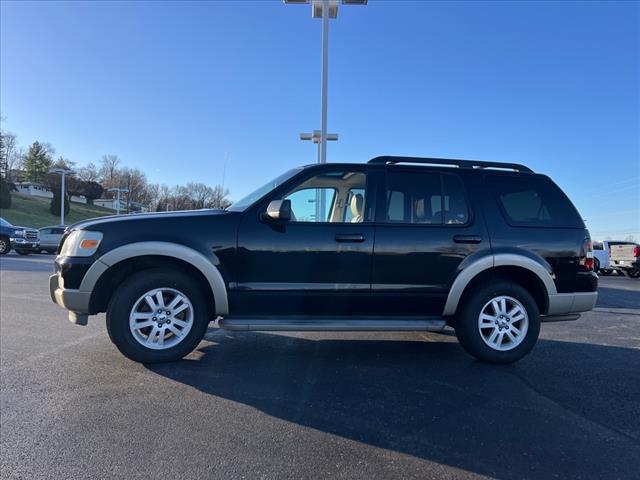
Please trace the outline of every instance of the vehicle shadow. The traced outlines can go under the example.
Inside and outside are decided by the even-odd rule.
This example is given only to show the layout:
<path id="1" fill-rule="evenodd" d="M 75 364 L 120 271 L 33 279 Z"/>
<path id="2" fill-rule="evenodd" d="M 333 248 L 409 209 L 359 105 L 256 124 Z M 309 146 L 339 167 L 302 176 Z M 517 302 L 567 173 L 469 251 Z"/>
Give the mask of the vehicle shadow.
<path id="1" fill-rule="evenodd" d="M 638 309 L 640 314 L 640 292 L 628 289 L 607 287 L 598 287 L 598 298 L 596 307 L 611 308 L 619 308 Z"/>
<path id="2" fill-rule="evenodd" d="M 214 331 L 208 334 L 209 342 L 202 342 L 198 359 L 145 367 L 154 373 L 191 386 L 207 394 L 250 405 L 274 417 L 367 444 L 494 477 L 503 478 L 631 478 L 637 475 L 637 460 L 640 456 L 640 350 L 585 344 L 541 340 L 531 355 L 512 366 L 494 366 L 473 361 L 455 341 L 427 342 L 417 339 L 384 340 L 314 339 L 273 334 Z"/>

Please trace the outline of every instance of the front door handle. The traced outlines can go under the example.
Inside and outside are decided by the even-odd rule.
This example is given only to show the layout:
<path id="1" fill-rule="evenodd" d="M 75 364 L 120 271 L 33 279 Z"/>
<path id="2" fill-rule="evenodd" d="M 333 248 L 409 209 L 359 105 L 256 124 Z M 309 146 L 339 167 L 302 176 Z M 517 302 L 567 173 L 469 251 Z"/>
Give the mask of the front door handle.
<path id="1" fill-rule="evenodd" d="M 479 235 L 454 235 L 453 239 L 455 243 L 468 244 L 476 244 L 481 243 L 482 239 Z"/>
<path id="2" fill-rule="evenodd" d="M 334 239 L 338 242 L 352 242 L 357 243 L 364 242 L 366 237 L 362 234 L 336 234 Z"/>

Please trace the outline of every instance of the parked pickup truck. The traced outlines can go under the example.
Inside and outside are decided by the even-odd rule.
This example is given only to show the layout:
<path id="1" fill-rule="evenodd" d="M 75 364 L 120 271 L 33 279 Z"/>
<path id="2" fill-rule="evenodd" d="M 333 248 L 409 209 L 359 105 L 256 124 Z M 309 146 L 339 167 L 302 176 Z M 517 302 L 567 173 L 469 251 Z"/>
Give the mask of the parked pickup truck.
<path id="1" fill-rule="evenodd" d="M 40 242 L 38 230 L 25 227 L 14 226 L 3 218 L 0 218 L 0 255 L 8 254 L 12 247 L 19 255 L 25 255 L 32 252 L 36 252 L 39 250 Z"/>
<path id="2" fill-rule="evenodd" d="M 609 241 L 610 255 L 610 268 L 616 270 L 623 271 L 632 278 L 636 278 L 640 277 L 640 270 L 638 267 L 638 257 L 640 257 L 640 245 L 630 242 Z"/>

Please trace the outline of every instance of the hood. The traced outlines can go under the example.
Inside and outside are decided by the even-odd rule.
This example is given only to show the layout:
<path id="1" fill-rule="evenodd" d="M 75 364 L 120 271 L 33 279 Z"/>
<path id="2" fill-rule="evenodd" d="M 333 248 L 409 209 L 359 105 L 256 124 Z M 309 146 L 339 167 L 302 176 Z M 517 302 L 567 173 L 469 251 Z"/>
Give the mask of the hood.
<path id="1" fill-rule="evenodd" d="M 156 212 L 118 215 L 113 215 L 95 218 L 78 222 L 67 227 L 67 231 L 81 229 L 90 229 L 95 226 L 113 223 L 119 223 L 131 221 L 140 221 L 162 219 L 192 217 L 206 216 L 227 214 L 231 213 L 225 210 L 209 209 L 202 209 L 198 210 L 192 210 L 165 212 Z"/>
<path id="2" fill-rule="evenodd" d="M 11 227 L 14 231 L 21 230 L 23 230 L 31 232 L 39 232 L 39 230 L 35 228 L 31 227 L 19 226 L 15 226 L 15 225 Z"/>

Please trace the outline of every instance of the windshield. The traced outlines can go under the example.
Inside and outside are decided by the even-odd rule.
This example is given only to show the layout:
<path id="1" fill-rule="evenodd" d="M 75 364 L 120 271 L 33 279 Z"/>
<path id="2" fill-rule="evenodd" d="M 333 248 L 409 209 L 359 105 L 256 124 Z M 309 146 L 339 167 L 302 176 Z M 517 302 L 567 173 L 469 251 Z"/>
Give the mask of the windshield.
<path id="1" fill-rule="evenodd" d="M 9 223 L 9 222 L 4 219 L 0 217 L 0 225 L 6 227 L 10 227 L 13 225 Z"/>
<path id="2" fill-rule="evenodd" d="M 284 173 L 273 180 L 267 183 L 241 199 L 233 203 L 228 209 L 231 211 L 242 211 L 251 205 L 271 191 L 279 185 L 291 178 L 302 170 L 302 168 L 295 168 Z"/>

